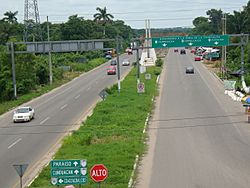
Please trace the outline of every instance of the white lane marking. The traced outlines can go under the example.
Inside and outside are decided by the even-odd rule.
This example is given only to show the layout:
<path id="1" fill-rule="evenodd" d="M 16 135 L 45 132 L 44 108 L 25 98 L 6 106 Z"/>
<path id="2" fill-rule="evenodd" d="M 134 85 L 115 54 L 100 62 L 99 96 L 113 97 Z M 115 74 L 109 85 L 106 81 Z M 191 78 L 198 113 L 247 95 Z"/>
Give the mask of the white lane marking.
<path id="1" fill-rule="evenodd" d="M 12 148 L 12 147 L 22 140 L 22 138 L 19 138 L 19 139 L 15 141 L 15 142 L 8 146 L 8 149 Z"/>
<path id="2" fill-rule="evenodd" d="M 88 86 L 87 91 L 89 91 L 91 87 L 89 87 Z"/>
<path id="3" fill-rule="evenodd" d="M 66 106 L 67 108 L 68 104 L 63 105 L 60 109 L 61 110 L 63 110 Z"/>
<path id="4" fill-rule="evenodd" d="M 40 125 L 47 121 L 50 117 L 45 118 L 42 122 L 41 120 Z"/>
<path id="5" fill-rule="evenodd" d="M 78 99 L 80 96 L 80 94 L 76 96 L 75 99 Z"/>

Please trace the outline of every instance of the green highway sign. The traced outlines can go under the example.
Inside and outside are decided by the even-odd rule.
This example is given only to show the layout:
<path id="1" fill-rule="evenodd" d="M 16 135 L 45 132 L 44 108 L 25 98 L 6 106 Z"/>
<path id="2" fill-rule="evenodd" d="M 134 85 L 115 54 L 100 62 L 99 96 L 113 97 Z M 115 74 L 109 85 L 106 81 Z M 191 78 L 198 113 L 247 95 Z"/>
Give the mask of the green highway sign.
<path id="1" fill-rule="evenodd" d="M 210 35 L 208 36 L 170 36 L 158 38 L 152 38 L 152 48 L 164 48 L 179 47 L 198 46 L 225 46 L 229 45 L 229 35 Z"/>
<path id="2" fill-rule="evenodd" d="M 83 184 L 87 183 L 87 177 L 66 177 L 58 178 L 52 177 L 51 180 L 52 185 L 67 185 L 71 184 L 69 185 L 78 184 Z"/>
<path id="3" fill-rule="evenodd" d="M 87 168 L 66 168 L 64 169 L 51 169 L 51 177 L 60 177 L 64 176 L 71 177 L 75 176 L 73 177 L 85 176 L 87 173 Z"/>
<path id="4" fill-rule="evenodd" d="M 207 58 L 219 58 L 220 56 L 220 54 L 218 53 L 209 53 L 205 56 L 207 56 Z"/>
<path id="5" fill-rule="evenodd" d="M 54 185 L 59 185 L 78 184 L 85 184 L 87 181 L 87 160 L 85 159 L 78 159 L 74 160 L 70 159 L 72 160 L 53 160 L 50 162 L 51 170 L 51 183 Z"/>
<path id="6" fill-rule="evenodd" d="M 74 168 L 72 167 L 79 168 L 86 167 L 87 163 L 87 160 L 83 159 L 84 160 L 52 160 L 50 164 L 51 166 L 51 168 Z"/>

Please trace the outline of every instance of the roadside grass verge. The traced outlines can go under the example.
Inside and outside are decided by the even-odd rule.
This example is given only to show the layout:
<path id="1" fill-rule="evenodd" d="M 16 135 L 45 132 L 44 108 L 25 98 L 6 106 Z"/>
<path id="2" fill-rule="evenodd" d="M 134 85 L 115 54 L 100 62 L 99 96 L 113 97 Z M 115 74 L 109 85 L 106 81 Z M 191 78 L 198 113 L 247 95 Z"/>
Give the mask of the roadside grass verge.
<path id="1" fill-rule="evenodd" d="M 103 58 L 99 58 L 91 60 L 88 63 L 80 64 L 76 70 L 73 70 L 76 72 L 65 72 L 62 80 L 55 80 L 52 85 L 47 85 L 41 86 L 31 92 L 18 97 L 16 100 L 13 100 L 0 103 L 0 115 L 20 105 L 46 93 L 70 81 L 74 78 L 78 76 L 84 72 L 87 72 L 102 64 L 106 62 L 107 61 Z"/>
<path id="2" fill-rule="evenodd" d="M 120 93 L 117 92 L 117 84 L 107 90 L 109 94 L 106 100 L 98 103 L 93 112 L 92 116 L 88 117 L 81 127 L 71 135 L 64 138 L 62 146 L 56 154 L 54 159 L 87 159 L 88 169 L 88 173 L 94 164 L 103 164 L 109 169 L 109 177 L 102 183 L 101 187 L 110 188 L 123 188 L 127 187 L 133 167 L 135 157 L 138 153 L 140 155 L 144 153 L 146 145 L 144 144 L 145 138 L 145 134 L 142 133 L 147 115 L 153 108 L 153 104 L 152 97 L 157 94 L 157 87 L 156 80 L 161 68 L 159 67 L 151 67 L 147 69 L 147 73 L 151 73 L 152 79 L 150 80 L 145 80 L 143 75 L 141 75 L 141 81 L 145 83 L 145 93 L 141 94 L 137 94 L 136 79 L 136 70 L 134 67 L 133 69 L 121 84 L 122 88 Z M 50 165 L 47 165 L 30 187 L 35 188 L 55 187 L 50 184 Z M 99 186 L 93 182 L 88 174 L 88 183 L 82 186 L 89 188 L 96 187 Z"/>

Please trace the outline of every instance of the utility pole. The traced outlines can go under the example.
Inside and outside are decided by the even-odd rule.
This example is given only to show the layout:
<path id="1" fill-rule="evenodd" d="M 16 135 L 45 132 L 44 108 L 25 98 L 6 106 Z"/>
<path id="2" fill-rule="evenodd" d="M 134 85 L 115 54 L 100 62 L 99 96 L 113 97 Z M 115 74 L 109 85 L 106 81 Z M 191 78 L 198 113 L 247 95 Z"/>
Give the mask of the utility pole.
<path id="1" fill-rule="evenodd" d="M 148 18 L 147 22 L 148 20 L 148 35 L 147 39 L 148 37 L 147 43 L 148 48 L 150 46 L 150 39 L 148 38 L 151 38 L 151 32 L 150 25 L 150 21 Z M 148 51 L 148 58 L 150 58 L 150 49 L 149 48 L 147 49 Z"/>
<path id="2" fill-rule="evenodd" d="M 13 84 L 14 94 L 14 98 L 17 99 L 17 92 L 16 79 L 15 64 L 15 57 L 14 53 L 15 55 L 14 47 L 14 43 L 12 42 L 10 43 L 11 49 L 11 55 L 12 69 L 12 76 Z"/>
<path id="3" fill-rule="evenodd" d="M 222 78 L 224 81 L 226 74 L 226 57 L 227 59 L 226 54 L 226 46 L 223 46 L 222 49 L 222 64 L 221 66 L 222 70 L 221 74 L 222 72 Z M 225 35 L 226 33 L 226 15 L 224 12 L 222 19 L 222 34 Z"/>
<path id="4" fill-rule="evenodd" d="M 242 70 L 241 80 L 243 83 L 244 79 L 244 34 L 242 34 L 241 37 L 241 72 Z"/>
<path id="5" fill-rule="evenodd" d="M 49 64 L 49 74 L 50 86 L 53 82 L 53 77 L 52 66 L 52 62 L 51 58 L 52 60 L 51 55 L 51 44 L 49 43 L 50 44 L 49 47 L 49 54 L 48 52 L 49 56 L 48 58 Z M 48 15 L 47 18 L 47 28 L 48 42 L 50 41 L 50 33 L 49 24 Z"/>

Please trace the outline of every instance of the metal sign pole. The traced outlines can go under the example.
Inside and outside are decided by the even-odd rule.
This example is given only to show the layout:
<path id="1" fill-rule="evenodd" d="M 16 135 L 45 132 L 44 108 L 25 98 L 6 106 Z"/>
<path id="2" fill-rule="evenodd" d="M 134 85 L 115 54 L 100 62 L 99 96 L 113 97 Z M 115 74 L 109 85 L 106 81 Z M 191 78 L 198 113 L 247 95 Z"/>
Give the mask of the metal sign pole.
<path id="1" fill-rule="evenodd" d="M 140 83 L 140 69 L 139 56 L 139 49 L 138 48 L 136 49 L 137 55 L 137 83 Z"/>
<path id="2" fill-rule="evenodd" d="M 120 79 L 120 71 L 119 56 L 119 40 L 117 36 L 116 41 L 116 47 L 117 61 L 117 70 L 118 84 L 118 92 L 120 93 L 121 88 Z"/>
<path id="3" fill-rule="evenodd" d="M 11 55 L 12 69 L 12 76 L 13 82 L 14 96 L 15 100 L 17 98 L 17 94 L 16 79 L 15 64 L 15 57 L 14 52 L 15 54 L 14 49 L 14 43 L 12 42 L 10 43 L 11 47 Z"/>
<path id="4" fill-rule="evenodd" d="M 21 164 L 19 165 L 13 165 L 13 166 L 17 172 L 20 178 L 20 188 L 22 188 L 22 178 L 24 174 L 24 173 L 26 170 L 28 166 L 28 164 Z"/>

